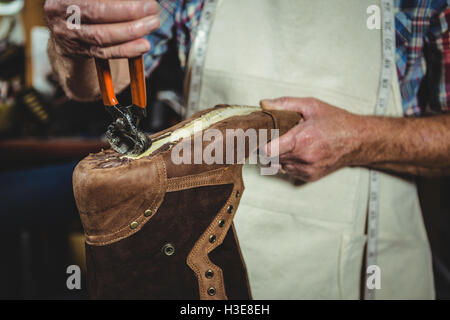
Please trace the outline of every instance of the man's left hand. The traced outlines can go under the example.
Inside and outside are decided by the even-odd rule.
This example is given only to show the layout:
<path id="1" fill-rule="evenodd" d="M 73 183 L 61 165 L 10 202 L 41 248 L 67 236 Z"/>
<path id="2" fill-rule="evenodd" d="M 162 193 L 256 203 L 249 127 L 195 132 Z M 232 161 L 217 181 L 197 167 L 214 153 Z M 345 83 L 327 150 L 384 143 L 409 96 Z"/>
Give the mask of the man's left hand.
<path id="1" fill-rule="evenodd" d="M 304 181 L 315 181 L 343 167 L 358 164 L 362 143 L 360 138 L 365 128 L 364 117 L 353 114 L 314 98 L 299 98 L 283 97 L 273 100 L 262 100 L 261 105 L 264 109 L 279 110 L 289 110 L 298 112 L 303 116 L 303 120 L 283 136 L 279 137 L 279 154 L 281 167 L 291 176 Z M 266 147 L 266 152 L 271 158 L 278 155 L 270 152 L 273 141 Z"/>

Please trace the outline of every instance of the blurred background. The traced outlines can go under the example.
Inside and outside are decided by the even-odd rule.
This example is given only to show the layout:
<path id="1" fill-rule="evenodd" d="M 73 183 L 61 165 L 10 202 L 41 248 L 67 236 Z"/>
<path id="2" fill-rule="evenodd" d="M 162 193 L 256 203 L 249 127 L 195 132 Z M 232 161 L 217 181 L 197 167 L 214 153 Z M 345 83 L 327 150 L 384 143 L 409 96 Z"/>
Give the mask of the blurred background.
<path id="1" fill-rule="evenodd" d="M 101 102 L 89 103 L 80 103 L 67 99 L 52 74 L 46 50 L 49 35 L 43 13 L 44 0 L 0 0 L 0 224 L 0 299 L 88 299 L 84 274 L 82 274 L 81 290 L 69 290 L 66 285 L 68 265 L 77 265 L 85 272 L 84 240 L 81 225 L 72 194 L 72 173 L 76 164 L 88 154 L 108 147 L 103 135 L 110 120 Z M 433 254 L 437 298 L 450 300 L 450 179 L 420 179 L 419 184 L 420 196 Z M 157 132 L 178 122 L 180 109 L 183 76 L 177 58 L 175 44 L 173 43 L 161 64 L 148 81 L 149 116 L 142 128 L 148 132 Z M 124 104 L 132 103 L 127 90 L 117 97 Z"/>
<path id="2" fill-rule="evenodd" d="M 87 155 L 108 147 L 104 134 L 111 120 L 101 101 L 90 103 L 78 103 L 67 98 L 53 76 L 46 51 L 49 34 L 43 12 L 44 0 L 0 0 L 0 226 L 0 299 L 73 299 L 88 298 L 85 281 L 84 239 L 80 220 L 76 209 L 72 191 L 72 172 L 77 163 Z M 183 77 L 175 49 L 170 49 L 147 83 L 148 93 L 149 115 L 141 128 L 150 133 L 159 131 L 173 125 L 180 120 L 181 97 Z M 81 290 L 69 290 L 66 285 L 67 276 L 66 270 L 69 265 L 79 265 L 83 273 Z M 123 105 L 131 104 L 131 96 L 129 89 L 117 96 Z"/>

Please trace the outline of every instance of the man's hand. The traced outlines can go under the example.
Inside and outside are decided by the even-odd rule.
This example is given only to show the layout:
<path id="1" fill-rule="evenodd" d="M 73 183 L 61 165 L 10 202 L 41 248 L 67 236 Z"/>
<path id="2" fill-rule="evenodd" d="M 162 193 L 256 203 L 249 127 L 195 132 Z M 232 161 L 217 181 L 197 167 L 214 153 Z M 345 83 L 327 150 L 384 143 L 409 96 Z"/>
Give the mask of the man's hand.
<path id="1" fill-rule="evenodd" d="M 287 110 L 296 111 L 302 114 L 304 120 L 284 135 L 279 138 L 279 154 L 281 167 L 290 175 L 304 181 L 314 181 L 338 169 L 352 164 L 358 157 L 358 151 L 361 146 L 360 136 L 365 127 L 361 117 L 313 98 L 294 98 L 284 97 L 278 99 L 261 101 L 261 106 L 266 109 Z M 272 157 L 277 155 L 271 153 L 271 145 L 269 143 L 266 152 Z"/>
<path id="2" fill-rule="evenodd" d="M 292 98 L 284 97 L 278 99 L 261 101 L 261 106 L 266 109 L 287 110 L 296 111 L 302 114 L 304 120 L 284 135 L 279 138 L 279 153 L 281 167 L 290 175 L 304 181 L 314 181 L 334 171 L 347 166 L 362 166 L 384 171 L 413 175 L 430 176 L 450 175 L 450 115 L 442 115 L 418 118 L 399 118 L 356 115 L 313 98 Z M 268 144 L 266 152 L 269 156 L 278 156 L 271 153 L 271 144 Z"/>
<path id="3" fill-rule="evenodd" d="M 141 55 L 150 50 L 150 42 L 141 38 L 159 28 L 159 4 L 154 0 L 46 0 L 44 7 L 55 48 L 58 54 L 66 56 L 76 56 L 95 57 L 107 59 L 112 58 L 129 58 Z M 67 24 L 67 8 L 73 5 L 79 6 L 81 13 L 81 24 L 80 29 L 68 29 Z"/>

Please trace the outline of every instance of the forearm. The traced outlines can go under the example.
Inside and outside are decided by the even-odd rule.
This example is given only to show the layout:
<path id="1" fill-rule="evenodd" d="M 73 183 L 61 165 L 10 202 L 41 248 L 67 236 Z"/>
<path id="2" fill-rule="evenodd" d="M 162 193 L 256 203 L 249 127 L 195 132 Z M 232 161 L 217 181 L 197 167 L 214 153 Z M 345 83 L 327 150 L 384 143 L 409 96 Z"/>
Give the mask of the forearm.
<path id="1" fill-rule="evenodd" d="M 378 169 L 383 170 L 415 175 L 427 176 L 450 175 L 450 115 L 437 116 L 422 118 L 396 118 L 366 117 L 364 123 L 365 128 L 362 132 L 361 139 L 361 152 L 362 156 L 359 160 L 361 165 Z"/>
<path id="2" fill-rule="evenodd" d="M 73 56 L 69 57 L 61 53 L 54 41 L 50 38 L 48 52 L 53 69 L 62 87 L 69 98 L 79 101 L 92 101 L 101 99 L 101 97 L 95 65 L 94 58 L 78 57 Z M 126 59 L 110 60 L 112 74 L 116 92 L 120 92 L 130 84 L 129 78 L 128 65 Z"/>

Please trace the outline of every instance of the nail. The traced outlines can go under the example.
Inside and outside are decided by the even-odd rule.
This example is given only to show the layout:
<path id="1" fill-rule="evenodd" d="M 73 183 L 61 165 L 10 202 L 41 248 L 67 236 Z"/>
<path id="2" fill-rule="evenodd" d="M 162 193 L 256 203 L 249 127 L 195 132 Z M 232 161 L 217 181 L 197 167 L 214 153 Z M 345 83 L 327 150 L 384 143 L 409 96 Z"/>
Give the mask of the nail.
<path id="1" fill-rule="evenodd" d="M 270 110 L 277 107 L 276 106 L 275 101 L 272 99 L 264 99 L 260 101 L 260 106 L 265 110 Z"/>
<path id="2" fill-rule="evenodd" d="M 262 104 L 270 104 L 274 102 L 274 100 L 272 99 L 263 99 L 259 102 Z"/>
<path id="3" fill-rule="evenodd" d="M 141 41 L 135 46 L 135 50 L 140 54 L 145 53 L 150 50 L 150 46 L 148 41 Z"/>
<path id="4" fill-rule="evenodd" d="M 150 17 L 145 20 L 144 25 L 146 29 L 154 29 L 156 28 L 159 22 L 159 18 L 157 17 Z"/>
<path id="5" fill-rule="evenodd" d="M 153 12 L 153 7 L 152 9 L 153 3 L 150 1 L 145 1 L 143 8 L 143 12 L 146 14 L 148 14 Z"/>

